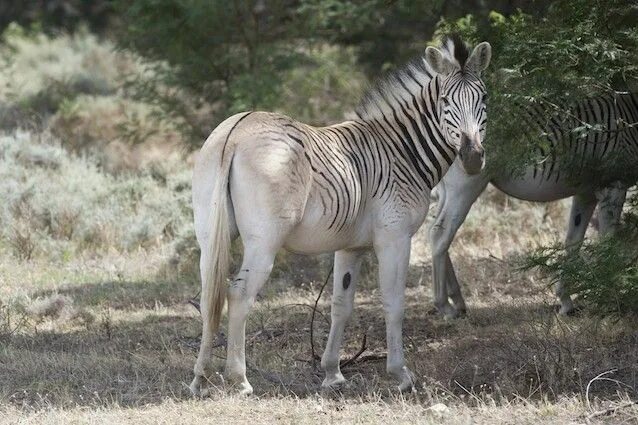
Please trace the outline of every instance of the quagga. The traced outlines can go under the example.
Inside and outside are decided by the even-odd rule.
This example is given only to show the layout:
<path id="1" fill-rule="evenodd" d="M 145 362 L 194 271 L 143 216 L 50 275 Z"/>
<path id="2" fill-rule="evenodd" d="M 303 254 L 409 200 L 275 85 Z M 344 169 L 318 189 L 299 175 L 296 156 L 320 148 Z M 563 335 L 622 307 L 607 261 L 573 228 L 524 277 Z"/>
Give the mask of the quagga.
<path id="1" fill-rule="evenodd" d="M 211 354 L 214 333 L 218 328 L 225 300 L 228 304 L 228 323 L 226 376 L 244 395 L 253 392 L 246 376 L 245 353 L 245 321 L 250 308 L 272 269 L 274 257 L 280 248 L 307 254 L 335 251 L 331 327 L 328 342 L 321 362 L 326 374 L 323 386 L 331 386 L 344 382 L 339 366 L 339 352 L 345 325 L 351 313 L 363 252 L 373 246 L 379 262 L 379 280 L 386 320 L 388 352 L 387 371 L 398 379 L 401 390 L 413 388 L 413 375 L 405 365 L 402 340 L 404 292 L 412 236 L 423 222 L 428 210 L 430 192 L 445 173 L 459 152 L 464 169 L 471 174 L 479 172 L 484 166 L 483 133 L 486 124 L 485 87 L 479 76 L 491 58 L 491 46 L 484 41 L 470 53 L 459 38 L 449 38 L 441 50 L 428 46 L 423 57 L 387 78 L 365 96 L 356 119 L 327 127 L 316 128 L 275 113 L 257 112 L 240 113 L 227 119 L 214 130 L 199 153 L 193 173 L 193 200 L 196 236 L 201 248 L 200 268 L 202 279 L 201 306 L 203 329 L 200 351 L 194 369 L 195 377 L 190 387 L 194 394 L 201 394 Z M 238 236 L 242 237 L 244 252 L 241 268 L 231 283 L 227 284 L 230 242 Z"/>
<path id="2" fill-rule="evenodd" d="M 431 228 L 431 238 L 433 263 L 434 301 L 439 312 L 451 319 L 465 313 L 466 307 L 448 251 L 450 245 L 457 231 L 464 221 L 472 205 L 490 182 L 506 194 L 523 200 L 541 202 L 558 200 L 573 196 L 565 244 L 570 249 L 578 249 L 584 237 L 588 225 L 597 204 L 599 208 L 599 233 L 605 234 L 612 230 L 620 218 L 627 188 L 633 183 L 625 179 L 635 173 L 628 169 L 617 175 L 618 180 L 614 181 L 615 173 L 608 177 L 608 182 L 602 185 L 594 181 L 591 171 L 583 168 L 601 161 L 615 161 L 620 158 L 638 160 L 638 95 L 630 93 L 616 93 L 612 95 L 588 99 L 566 109 L 564 113 L 551 116 L 548 125 L 542 124 L 543 106 L 530 107 L 521 110 L 532 134 L 543 135 L 548 142 L 546 149 L 541 149 L 544 160 L 528 167 L 522 175 L 506 175 L 490 179 L 485 172 L 471 176 L 464 172 L 458 164 L 454 164 L 436 188 L 439 198 L 438 214 Z M 560 282 L 555 289 L 561 303 L 560 314 L 567 314 L 573 311 L 574 307 L 571 297 L 566 293 Z M 594 130 L 579 138 L 574 130 L 588 125 Z"/>

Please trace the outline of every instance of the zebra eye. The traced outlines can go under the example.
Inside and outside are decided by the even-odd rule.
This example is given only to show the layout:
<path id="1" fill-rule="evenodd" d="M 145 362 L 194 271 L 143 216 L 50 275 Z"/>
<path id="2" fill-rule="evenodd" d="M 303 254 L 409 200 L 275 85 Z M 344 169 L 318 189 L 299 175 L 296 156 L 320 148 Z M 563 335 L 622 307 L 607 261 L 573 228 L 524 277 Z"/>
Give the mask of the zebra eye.
<path id="1" fill-rule="evenodd" d="M 444 104 L 447 105 L 449 104 L 449 100 L 447 95 L 441 95 L 441 97 L 440 97 Z"/>

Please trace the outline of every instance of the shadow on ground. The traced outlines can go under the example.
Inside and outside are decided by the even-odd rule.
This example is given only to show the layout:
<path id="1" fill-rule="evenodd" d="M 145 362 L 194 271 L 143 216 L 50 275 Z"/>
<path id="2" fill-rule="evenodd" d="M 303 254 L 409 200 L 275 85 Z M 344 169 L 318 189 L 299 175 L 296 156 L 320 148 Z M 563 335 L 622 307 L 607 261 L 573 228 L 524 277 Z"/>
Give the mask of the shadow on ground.
<path id="1" fill-rule="evenodd" d="M 590 394 L 612 396 L 619 389 L 635 391 L 638 383 L 638 334 L 635 319 L 628 318 L 616 321 L 601 320 L 583 315 L 563 319 L 555 315 L 552 296 L 538 297 L 546 290 L 543 285 L 518 285 L 515 292 L 500 300 L 506 280 L 513 280 L 509 272 L 490 273 L 487 268 L 503 267 L 480 260 L 461 264 L 460 276 L 478 276 L 471 288 L 467 288 L 470 311 L 466 318 L 449 323 L 431 312 L 428 287 L 415 284 L 424 271 L 417 267 L 411 271 L 412 283 L 408 289 L 404 339 L 407 361 L 416 375 L 423 398 L 435 391 L 454 397 L 471 399 L 488 395 L 502 402 L 520 396 L 558 398 L 562 395 L 582 394 L 588 382 L 601 372 L 614 369 L 613 381 L 594 382 Z M 166 398 L 183 399 L 190 397 L 187 387 L 198 348 L 201 322 L 195 310 L 183 302 L 193 294 L 194 285 L 165 282 L 98 282 L 75 286 L 58 292 L 73 298 L 76 303 L 91 310 L 96 318 L 89 324 L 61 318 L 43 323 L 31 322 L 9 334 L 0 335 L 0 381 L 0 401 L 30 406 L 100 406 L 115 402 L 123 406 L 135 406 L 160 402 Z M 265 397 L 288 395 L 306 397 L 319 393 L 322 374 L 312 360 L 310 338 L 310 317 L 318 289 L 316 285 L 309 289 L 300 287 L 280 291 L 274 296 L 266 295 L 251 314 L 247 327 L 248 375 L 258 395 Z M 350 382 L 337 393 L 338 397 L 357 398 L 370 393 L 388 394 L 394 383 L 385 375 L 385 326 L 375 283 L 368 282 L 359 288 L 356 310 L 346 335 L 342 358 L 347 358 L 359 351 L 364 334 L 368 339 L 363 355 L 343 372 Z M 329 285 L 320 302 L 314 329 L 316 352 L 320 354 L 325 344 L 329 327 Z M 214 350 L 216 370 L 222 370 L 225 353 L 221 337 L 219 346 Z M 216 374 L 210 380 L 223 391 L 230 391 Z"/>

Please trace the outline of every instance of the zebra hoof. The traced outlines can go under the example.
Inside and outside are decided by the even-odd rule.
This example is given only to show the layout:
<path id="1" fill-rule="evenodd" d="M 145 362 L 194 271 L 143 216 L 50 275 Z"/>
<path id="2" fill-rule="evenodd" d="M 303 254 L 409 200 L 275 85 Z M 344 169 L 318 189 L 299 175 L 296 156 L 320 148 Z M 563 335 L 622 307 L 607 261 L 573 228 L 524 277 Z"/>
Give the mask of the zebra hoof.
<path id="1" fill-rule="evenodd" d="M 406 367 L 402 367 L 402 372 L 400 378 L 401 382 L 398 386 L 399 391 L 403 393 L 416 393 L 415 383 L 416 379 L 414 374 Z"/>
<path id="2" fill-rule="evenodd" d="M 189 386 L 190 391 L 193 397 L 199 398 L 203 398 L 209 395 L 209 390 L 203 385 L 203 381 L 207 381 L 204 377 L 199 375 L 196 375 L 193 380 Z"/>
<path id="3" fill-rule="evenodd" d="M 251 384 L 249 382 L 245 381 L 237 385 L 237 393 L 242 396 L 249 396 L 253 394 L 253 388 Z"/>
<path id="4" fill-rule="evenodd" d="M 460 316 L 459 311 L 456 310 L 451 304 L 447 303 L 441 306 L 437 306 L 438 312 L 443 316 L 445 320 L 452 320 L 456 319 Z"/>
<path id="5" fill-rule="evenodd" d="M 346 381 L 346 380 L 341 373 L 339 373 L 329 377 L 327 376 L 326 376 L 323 381 L 321 387 L 327 389 L 334 389 L 340 387 L 347 382 Z"/>

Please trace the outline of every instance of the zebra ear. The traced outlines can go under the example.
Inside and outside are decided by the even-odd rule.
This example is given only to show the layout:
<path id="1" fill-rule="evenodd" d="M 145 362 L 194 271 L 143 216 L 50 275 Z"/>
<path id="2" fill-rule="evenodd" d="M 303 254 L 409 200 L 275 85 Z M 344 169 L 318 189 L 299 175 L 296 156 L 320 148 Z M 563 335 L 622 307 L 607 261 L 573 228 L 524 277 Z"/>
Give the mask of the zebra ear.
<path id="1" fill-rule="evenodd" d="M 490 62 L 491 56 L 491 45 L 487 42 L 482 42 L 475 47 L 465 65 L 465 69 L 469 71 L 473 71 L 479 74 L 486 69 Z"/>
<path id="2" fill-rule="evenodd" d="M 445 75 L 449 73 L 453 70 L 453 66 L 450 62 L 448 58 L 436 47 L 428 46 L 425 51 L 425 60 L 429 67 L 437 73 Z"/>

